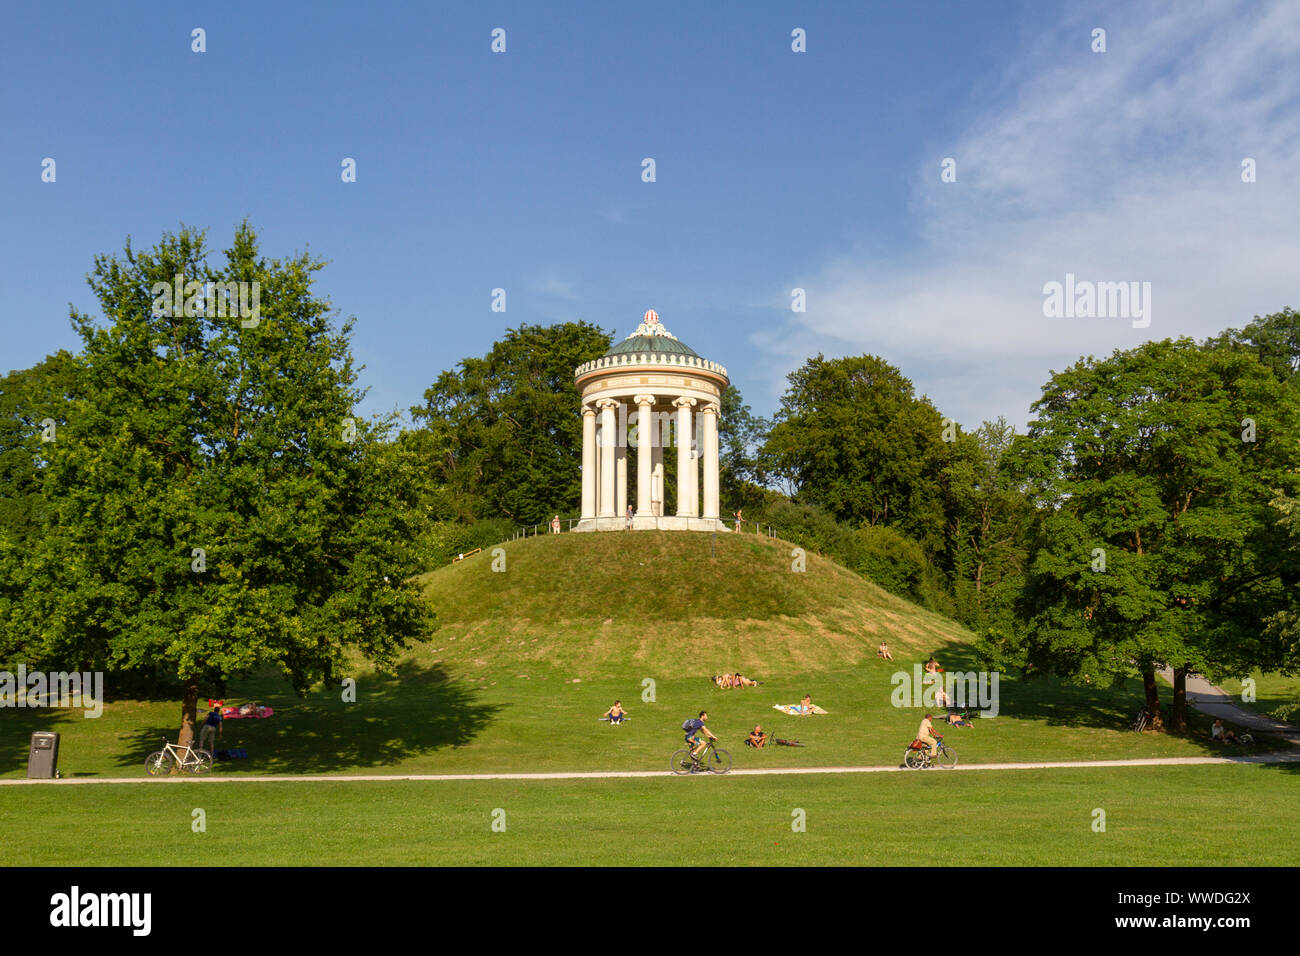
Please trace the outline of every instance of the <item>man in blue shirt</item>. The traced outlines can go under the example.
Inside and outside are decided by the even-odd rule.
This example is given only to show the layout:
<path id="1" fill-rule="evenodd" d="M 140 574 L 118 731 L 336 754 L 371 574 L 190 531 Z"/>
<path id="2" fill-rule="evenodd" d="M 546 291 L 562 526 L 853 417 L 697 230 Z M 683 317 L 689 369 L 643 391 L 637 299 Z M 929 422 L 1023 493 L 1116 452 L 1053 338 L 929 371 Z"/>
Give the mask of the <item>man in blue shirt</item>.
<path id="1" fill-rule="evenodd" d="M 198 748 L 213 752 L 216 736 L 223 731 L 221 707 L 224 701 L 208 701 L 211 708 L 201 728 Z"/>
<path id="2" fill-rule="evenodd" d="M 709 740 L 717 740 L 716 736 L 711 733 L 705 725 L 708 718 L 707 712 L 700 711 L 698 718 L 690 719 L 683 723 L 683 729 L 685 733 L 685 741 L 692 749 L 692 756 L 697 757 L 705 745 L 705 740 L 698 735 L 702 732 Z"/>

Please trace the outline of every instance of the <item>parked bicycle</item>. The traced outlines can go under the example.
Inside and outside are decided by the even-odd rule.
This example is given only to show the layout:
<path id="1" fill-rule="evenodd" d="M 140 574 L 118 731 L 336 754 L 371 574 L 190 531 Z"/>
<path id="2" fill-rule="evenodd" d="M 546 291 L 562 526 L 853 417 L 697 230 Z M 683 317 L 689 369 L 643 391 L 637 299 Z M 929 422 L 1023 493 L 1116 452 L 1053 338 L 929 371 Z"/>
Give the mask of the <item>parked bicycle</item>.
<path id="1" fill-rule="evenodd" d="M 207 750 L 172 744 L 164 739 L 164 749 L 150 755 L 145 762 L 146 772 L 153 777 L 169 774 L 176 770 L 198 774 L 210 771 L 213 765 L 213 754 Z"/>
<path id="2" fill-rule="evenodd" d="M 699 772 L 708 772 L 718 774 L 725 774 L 730 770 L 732 763 L 731 755 L 727 751 L 716 748 L 714 741 L 710 741 L 698 756 L 693 756 L 691 749 L 682 749 L 673 753 L 670 764 L 671 769 L 675 774 L 683 775 Z"/>
<path id="3" fill-rule="evenodd" d="M 944 769 L 953 769 L 957 763 L 957 756 L 955 752 L 944 744 L 942 735 L 934 735 L 937 742 L 935 757 L 931 758 L 928 745 L 919 739 L 914 740 L 904 753 L 903 764 L 910 769 L 928 769 L 936 765 Z"/>
<path id="4" fill-rule="evenodd" d="M 1139 733 L 1143 732 L 1151 726 L 1152 720 L 1152 715 L 1149 709 L 1144 706 L 1139 710 L 1135 716 L 1133 724 L 1133 730 Z"/>

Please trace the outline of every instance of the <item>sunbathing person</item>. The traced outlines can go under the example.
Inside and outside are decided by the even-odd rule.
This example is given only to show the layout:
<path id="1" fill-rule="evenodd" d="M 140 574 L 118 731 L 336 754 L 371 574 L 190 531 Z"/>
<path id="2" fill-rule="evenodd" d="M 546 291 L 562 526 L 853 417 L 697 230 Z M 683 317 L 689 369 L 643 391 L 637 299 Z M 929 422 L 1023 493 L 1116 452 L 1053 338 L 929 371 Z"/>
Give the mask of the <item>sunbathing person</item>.
<path id="1" fill-rule="evenodd" d="M 804 698 L 801 701 L 799 708 L 800 712 L 805 715 L 811 715 L 813 705 L 809 694 L 805 694 Z"/>
<path id="2" fill-rule="evenodd" d="M 948 714 L 947 721 L 950 725 L 967 728 L 973 728 L 973 723 L 966 719 L 966 715 L 953 711 Z"/>
<path id="3" fill-rule="evenodd" d="M 756 687 L 760 683 L 737 673 L 735 677 L 736 684 L 733 686 L 744 687 Z"/>
<path id="4" fill-rule="evenodd" d="M 889 650 L 887 642 L 882 640 L 878 649 L 877 653 L 880 658 L 892 661 L 893 659 L 892 654 Z"/>
<path id="5" fill-rule="evenodd" d="M 943 672 L 943 669 L 932 655 L 924 667 L 926 673 L 939 673 Z"/>
<path id="6" fill-rule="evenodd" d="M 754 729 L 747 737 L 745 743 L 749 746 L 760 749 L 764 747 L 769 735 L 761 730 L 761 725 L 757 725 Z"/>

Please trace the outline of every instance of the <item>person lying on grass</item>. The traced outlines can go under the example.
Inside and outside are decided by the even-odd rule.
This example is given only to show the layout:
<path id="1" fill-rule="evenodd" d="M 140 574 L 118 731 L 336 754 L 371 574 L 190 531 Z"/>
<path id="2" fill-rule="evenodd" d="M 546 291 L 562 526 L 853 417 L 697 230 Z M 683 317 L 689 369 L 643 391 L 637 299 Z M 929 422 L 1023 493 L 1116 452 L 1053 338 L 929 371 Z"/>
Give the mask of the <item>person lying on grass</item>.
<path id="1" fill-rule="evenodd" d="M 764 747 L 769 735 L 762 731 L 761 725 L 756 725 L 753 731 L 751 731 L 745 741 L 746 745 L 760 749 Z"/>
<path id="2" fill-rule="evenodd" d="M 759 686 L 759 682 L 750 679 L 738 673 L 729 673 L 722 675 L 716 675 L 713 679 L 716 686 L 725 689 L 736 687 L 754 687 Z"/>
<path id="3" fill-rule="evenodd" d="M 967 728 L 973 728 L 973 723 L 968 720 L 965 714 L 954 711 L 947 714 L 947 721 L 950 725 Z"/>
<path id="4" fill-rule="evenodd" d="M 620 700 L 616 700 L 601 718 L 608 718 L 611 724 L 617 724 L 622 722 L 628 713 L 622 708 Z"/>

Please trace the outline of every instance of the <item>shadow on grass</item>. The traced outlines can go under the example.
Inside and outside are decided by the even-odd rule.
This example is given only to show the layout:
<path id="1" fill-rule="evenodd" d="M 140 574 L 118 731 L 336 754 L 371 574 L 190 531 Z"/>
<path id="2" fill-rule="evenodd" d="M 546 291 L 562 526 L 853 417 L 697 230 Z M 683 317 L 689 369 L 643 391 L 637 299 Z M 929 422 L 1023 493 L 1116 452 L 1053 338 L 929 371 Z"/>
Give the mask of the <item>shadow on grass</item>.
<path id="1" fill-rule="evenodd" d="M 4 708 L 0 713 L 3 742 L 0 746 L 0 774 L 26 770 L 29 755 L 31 734 L 37 732 L 63 733 L 72 722 L 82 719 L 82 712 L 78 710 L 43 708 Z"/>
<path id="2" fill-rule="evenodd" d="M 326 773 L 368 768 L 381 770 L 409 757 L 470 744 L 495 718 L 500 706 L 479 703 L 477 692 L 457 681 L 442 666 L 405 663 L 390 675 L 372 673 L 357 680 L 355 703 L 343 703 L 340 690 L 317 691 L 301 699 L 286 689 L 263 693 L 257 700 L 275 708 L 271 718 L 226 720 L 215 750 L 245 748 L 249 758 L 216 762 L 218 773 Z M 163 739 L 175 741 L 178 728 L 155 726 L 134 731 L 116 763 L 124 768 L 142 768 L 146 757 L 160 748 Z"/>
<path id="3" fill-rule="evenodd" d="M 1146 704 L 1142 681 L 1133 677 L 1106 688 L 1069 684 L 1050 676 L 1034 677 L 999 673 L 999 716 L 1039 721 L 1051 726 L 1100 729 L 1132 733 L 1135 744 L 1142 738 L 1132 730 L 1133 717 Z M 1288 749 L 1288 744 L 1278 739 L 1252 730 L 1256 743 L 1246 746 L 1220 744 L 1212 739 L 1210 729 L 1214 718 L 1188 706 L 1188 731 L 1177 734 L 1168 731 L 1168 736 L 1184 740 L 1203 750 L 1207 756 L 1242 758 Z M 933 653 L 947 671 L 978 671 L 982 666 L 972 646 L 949 641 Z M 1172 688 L 1162 682 L 1158 686 L 1162 711 L 1167 720 L 1172 703 Z M 1300 762 L 1266 764 L 1290 773 L 1300 773 Z M 1225 720 L 1229 728 L 1241 732 L 1244 728 Z"/>

